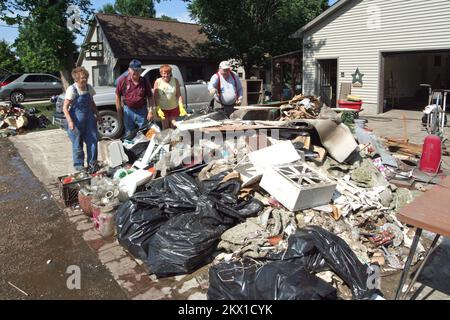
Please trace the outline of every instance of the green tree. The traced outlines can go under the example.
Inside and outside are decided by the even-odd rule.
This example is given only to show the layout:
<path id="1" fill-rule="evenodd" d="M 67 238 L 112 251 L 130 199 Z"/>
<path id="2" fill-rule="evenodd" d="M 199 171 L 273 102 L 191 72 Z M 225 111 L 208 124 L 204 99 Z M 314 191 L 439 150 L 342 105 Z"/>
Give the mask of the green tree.
<path id="1" fill-rule="evenodd" d="M 123 15 L 144 17 L 155 18 L 156 14 L 154 5 L 154 1 L 159 2 L 162 0 L 116 0 L 114 4 L 107 3 L 98 11 L 102 13 L 118 14 Z M 167 17 L 166 21 L 172 18 Z"/>
<path id="2" fill-rule="evenodd" d="M 0 19 L 10 25 L 15 24 L 19 24 L 19 36 L 14 45 L 18 56 L 21 60 L 21 64 L 28 70 L 33 71 L 43 71 L 50 72 L 58 70 L 66 87 L 70 81 L 70 72 L 75 64 L 75 58 L 77 54 L 77 48 L 75 44 L 75 34 L 81 34 L 82 30 L 75 28 L 68 29 L 68 20 L 73 22 L 72 26 L 77 26 L 76 22 L 82 24 L 86 24 L 92 12 L 90 0 L 0 0 Z M 75 5 L 78 10 L 67 10 L 75 7 L 70 7 Z"/>
<path id="3" fill-rule="evenodd" d="M 303 45 L 300 39 L 288 39 L 290 35 L 328 8 L 328 0 L 217 0 L 213 1 L 205 0 L 186 0 L 189 10 L 193 18 L 197 20 L 202 26 L 202 32 L 206 34 L 210 42 L 202 47 L 209 55 L 222 59 L 234 58 L 240 62 L 246 70 L 250 70 L 253 66 L 261 67 L 266 65 L 272 56 L 300 49 Z"/>
<path id="4" fill-rule="evenodd" d="M 162 14 L 164 15 L 160 15 L 162 16 L 157 19 L 168 21 L 172 21 L 177 22 L 179 21 L 175 18 L 173 18 L 169 16 Z"/>
<path id="5" fill-rule="evenodd" d="M 11 72 L 18 72 L 22 71 L 17 61 L 17 59 L 14 53 L 11 49 L 11 47 L 6 41 L 2 40 L 0 40 L 0 70 L 5 69 Z"/>
<path id="6" fill-rule="evenodd" d="M 101 13 L 117 14 L 117 13 L 113 4 L 108 3 L 104 5 L 99 11 Z"/>
<path id="7" fill-rule="evenodd" d="M 156 16 L 156 12 L 154 6 L 154 0 L 116 0 L 115 3 L 114 8 L 116 12 L 122 15 L 135 16 L 154 18 Z"/>
<path id="8" fill-rule="evenodd" d="M 22 24 L 19 28 L 19 35 L 14 44 L 16 48 L 16 52 L 20 60 L 20 64 L 25 72 L 42 72 L 55 73 L 60 71 L 60 63 L 58 60 L 57 55 L 54 54 L 52 44 L 48 42 L 51 40 L 40 36 L 39 31 L 36 27 L 37 23 L 34 21 L 30 21 Z"/>

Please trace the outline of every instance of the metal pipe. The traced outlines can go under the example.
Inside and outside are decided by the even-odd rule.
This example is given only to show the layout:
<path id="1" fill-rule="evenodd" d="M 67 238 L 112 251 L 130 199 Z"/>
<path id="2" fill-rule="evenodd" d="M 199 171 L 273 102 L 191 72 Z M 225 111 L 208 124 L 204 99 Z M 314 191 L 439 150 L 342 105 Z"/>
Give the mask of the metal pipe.
<path id="1" fill-rule="evenodd" d="M 410 268 L 414 254 L 415 254 L 420 237 L 422 233 L 422 229 L 418 228 L 417 227 L 416 231 L 410 250 L 404 269 L 402 273 L 399 285 L 395 296 L 395 300 L 399 300 L 402 290 L 404 284 Z"/>
<path id="2" fill-rule="evenodd" d="M 440 236 L 441 235 L 437 234 L 434 239 L 423 260 L 420 266 L 416 272 L 408 287 L 406 292 L 405 292 L 403 297 L 406 298 L 406 297 L 412 288 L 417 279 L 426 263 L 432 252 L 433 252 L 440 237 Z"/>
<path id="3" fill-rule="evenodd" d="M 442 133 L 443 135 L 445 125 L 446 109 L 447 95 L 447 91 L 444 91 L 443 94 L 444 96 L 443 101 L 442 112 L 440 113 L 441 117 L 441 123 L 440 125 Z"/>

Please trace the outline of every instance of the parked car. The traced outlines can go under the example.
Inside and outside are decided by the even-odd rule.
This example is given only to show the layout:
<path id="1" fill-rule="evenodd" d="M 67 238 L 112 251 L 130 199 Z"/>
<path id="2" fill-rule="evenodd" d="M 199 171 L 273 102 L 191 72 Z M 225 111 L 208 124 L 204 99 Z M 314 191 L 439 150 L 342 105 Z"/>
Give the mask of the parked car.
<path id="1" fill-rule="evenodd" d="M 51 96 L 60 94 L 64 91 L 62 83 L 60 79 L 52 75 L 48 74 L 27 73 L 23 74 L 11 74 L 2 81 L 6 83 L 0 87 L 0 99 L 9 100 L 16 103 L 25 101 L 27 99 L 49 98 Z"/>
<path id="2" fill-rule="evenodd" d="M 113 86 L 105 86 L 101 87 L 95 87 L 96 93 L 94 100 L 97 106 L 102 119 L 102 123 L 98 125 L 98 130 L 101 137 L 115 139 L 119 138 L 123 132 L 123 123 L 119 121 L 116 110 L 115 101 L 115 92 L 116 88 Z M 209 109 L 213 104 L 213 100 L 207 88 L 207 83 L 203 81 L 188 83 L 184 82 L 181 72 L 177 66 L 171 64 L 173 76 L 178 79 L 181 88 L 181 92 L 188 112 L 192 112 L 198 110 Z M 66 120 L 62 111 L 64 100 L 64 93 L 57 97 L 55 105 L 56 111 L 53 117 L 53 123 L 65 128 L 67 127 Z M 156 79 L 160 77 L 159 70 L 160 65 L 148 65 L 143 67 L 142 76 L 148 79 L 152 87 Z M 126 75 L 125 71 L 119 78 Z"/>
<path id="3" fill-rule="evenodd" d="M 0 68 L 0 82 L 7 76 L 11 74 L 12 73 L 8 70 L 3 68 Z"/>
<path id="4" fill-rule="evenodd" d="M 9 73 L 0 79 L 0 88 L 7 85 L 13 81 L 15 80 L 23 74 L 17 73 Z"/>

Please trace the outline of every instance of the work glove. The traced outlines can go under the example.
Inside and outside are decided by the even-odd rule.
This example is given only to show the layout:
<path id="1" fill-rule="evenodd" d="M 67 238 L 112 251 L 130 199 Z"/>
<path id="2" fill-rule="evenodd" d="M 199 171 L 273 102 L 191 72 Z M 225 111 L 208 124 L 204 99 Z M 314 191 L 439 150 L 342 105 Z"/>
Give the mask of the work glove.
<path id="1" fill-rule="evenodd" d="M 160 106 L 157 106 L 156 110 L 157 114 L 158 115 L 160 119 L 164 120 L 165 118 L 164 112 L 162 110 Z"/>
<path id="2" fill-rule="evenodd" d="M 187 115 L 187 111 L 186 111 L 184 106 L 182 102 L 180 102 L 179 105 L 180 116 L 183 117 Z"/>
<path id="3" fill-rule="evenodd" d="M 147 119 L 148 121 L 152 121 L 153 117 L 153 112 L 152 111 L 148 111 L 147 115 Z"/>
<path id="4" fill-rule="evenodd" d="M 209 90 L 211 96 L 215 96 L 217 94 L 217 90 L 214 88 L 213 88 Z"/>

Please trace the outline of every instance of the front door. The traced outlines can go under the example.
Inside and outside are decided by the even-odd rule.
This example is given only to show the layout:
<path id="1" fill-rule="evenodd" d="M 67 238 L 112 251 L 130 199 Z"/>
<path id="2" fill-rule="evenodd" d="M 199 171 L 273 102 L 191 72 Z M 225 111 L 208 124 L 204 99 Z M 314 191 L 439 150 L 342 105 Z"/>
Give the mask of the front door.
<path id="1" fill-rule="evenodd" d="M 332 108 L 336 107 L 337 89 L 337 59 L 327 59 L 325 60 L 318 60 L 319 82 L 319 94 L 323 103 Z"/>

